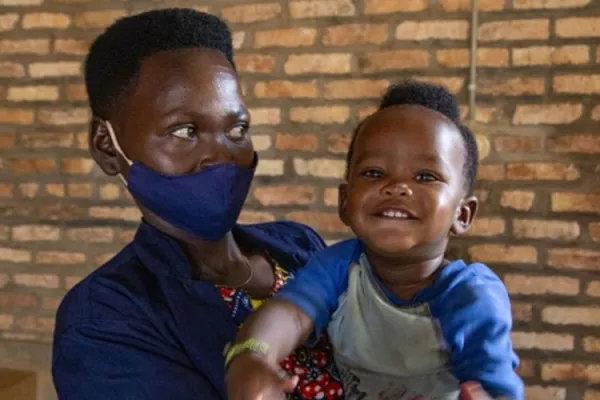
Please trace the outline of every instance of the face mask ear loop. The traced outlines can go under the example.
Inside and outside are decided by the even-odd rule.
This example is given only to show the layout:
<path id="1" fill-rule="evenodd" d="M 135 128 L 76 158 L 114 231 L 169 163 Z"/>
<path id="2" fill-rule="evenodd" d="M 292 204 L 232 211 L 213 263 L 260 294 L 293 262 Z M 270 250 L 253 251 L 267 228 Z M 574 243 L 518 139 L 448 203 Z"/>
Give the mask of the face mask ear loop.
<path id="1" fill-rule="evenodd" d="M 109 121 L 105 121 L 106 126 L 113 145 L 117 151 L 124 159 L 128 164 L 130 166 L 134 163 L 126 156 L 125 155 L 118 142 L 114 131 Z M 119 177 L 122 181 L 123 183 L 127 188 L 128 184 L 122 173 L 119 173 Z"/>

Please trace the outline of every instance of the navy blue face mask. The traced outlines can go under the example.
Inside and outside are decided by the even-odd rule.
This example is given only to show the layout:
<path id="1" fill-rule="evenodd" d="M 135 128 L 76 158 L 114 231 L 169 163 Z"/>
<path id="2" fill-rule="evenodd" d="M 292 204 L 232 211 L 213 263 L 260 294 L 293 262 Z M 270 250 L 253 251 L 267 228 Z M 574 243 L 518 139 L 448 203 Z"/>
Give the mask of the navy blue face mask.
<path id="1" fill-rule="evenodd" d="M 131 194 L 142 205 L 168 223 L 197 238 L 209 241 L 217 241 L 224 237 L 234 226 L 240 214 L 251 185 L 257 162 L 257 154 L 252 168 L 245 168 L 232 163 L 213 165 L 193 173 L 176 176 L 166 176 L 158 173 L 138 162 L 133 162 L 127 158 L 117 142 L 115 134 L 110 123 L 105 122 L 115 148 L 131 166 L 127 179 L 120 175 Z"/>

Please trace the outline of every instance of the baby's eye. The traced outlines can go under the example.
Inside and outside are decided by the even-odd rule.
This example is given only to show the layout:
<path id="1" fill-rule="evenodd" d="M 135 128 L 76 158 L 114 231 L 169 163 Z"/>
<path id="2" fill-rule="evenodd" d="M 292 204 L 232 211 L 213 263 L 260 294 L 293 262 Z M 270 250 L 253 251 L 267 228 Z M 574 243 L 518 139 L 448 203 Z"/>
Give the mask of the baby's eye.
<path id="1" fill-rule="evenodd" d="M 226 134 L 227 138 L 233 141 L 241 140 L 246 135 L 247 131 L 247 127 L 242 125 L 239 125 L 234 127 Z"/>
<path id="2" fill-rule="evenodd" d="M 423 172 L 416 175 L 415 180 L 419 182 L 433 182 L 438 180 L 438 178 L 434 175 L 430 173 L 424 172 Z"/>
<path id="3" fill-rule="evenodd" d="M 370 169 L 372 170 L 367 170 L 362 173 L 362 175 L 366 177 L 375 179 L 383 177 L 383 173 L 381 172 L 382 171 Z"/>
<path id="4" fill-rule="evenodd" d="M 186 126 L 184 127 L 178 128 L 171 132 L 171 136 L 172 135 L 178 138 L 186 140 L 190 140 L 193 139 L 196 134 L 196 131 L 194 127 L 190 126 Z"/>

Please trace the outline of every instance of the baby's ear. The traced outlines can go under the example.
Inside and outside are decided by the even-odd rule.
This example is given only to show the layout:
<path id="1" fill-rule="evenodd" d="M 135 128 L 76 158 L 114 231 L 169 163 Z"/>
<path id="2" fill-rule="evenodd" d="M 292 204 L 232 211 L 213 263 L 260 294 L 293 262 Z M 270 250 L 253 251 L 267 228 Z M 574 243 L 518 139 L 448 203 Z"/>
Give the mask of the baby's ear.
<path id="1" fill-rule="evenodd" d="M 348 225 L 347 210 L 347 183 L 339 184 L 338 191 L 338 213 L 341 220 L 345 225 Z"/>
<path id="2" fill-rule="evenodd" d="M 470 196 L 463 199 L 460 203 L 455 213 L 450 232 L 454 235 L 461 235 L 465 233 L 469 230 L 476 215 L 478 209 L 479 203 L 478 198 L 474 196 Z"/>

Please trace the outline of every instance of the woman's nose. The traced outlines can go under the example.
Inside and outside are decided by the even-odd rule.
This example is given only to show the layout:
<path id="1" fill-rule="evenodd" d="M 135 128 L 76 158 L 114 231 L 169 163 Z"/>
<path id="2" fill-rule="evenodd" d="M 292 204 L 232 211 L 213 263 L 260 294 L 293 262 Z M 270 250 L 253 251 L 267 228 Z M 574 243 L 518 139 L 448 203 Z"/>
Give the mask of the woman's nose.
<path id="1" fill-rule="evenodd" d="M 387 185 L 384 189 L 384 194 L 388 196 L 410 196 L 414 195 L 412 190 L 407 184 L 403 183 L 394 183 Z"/>
<path id="2" fill-rule="evenodd" d="M 208 135 L 206 136 L 213 136 L 202 141 L 198 145 L 199 159 L 197 165 L 197 170 L 199 170 L 214 165 L 230 163 L 236 163 L 235 153 L 232 151 L 214 135 Z"/>

